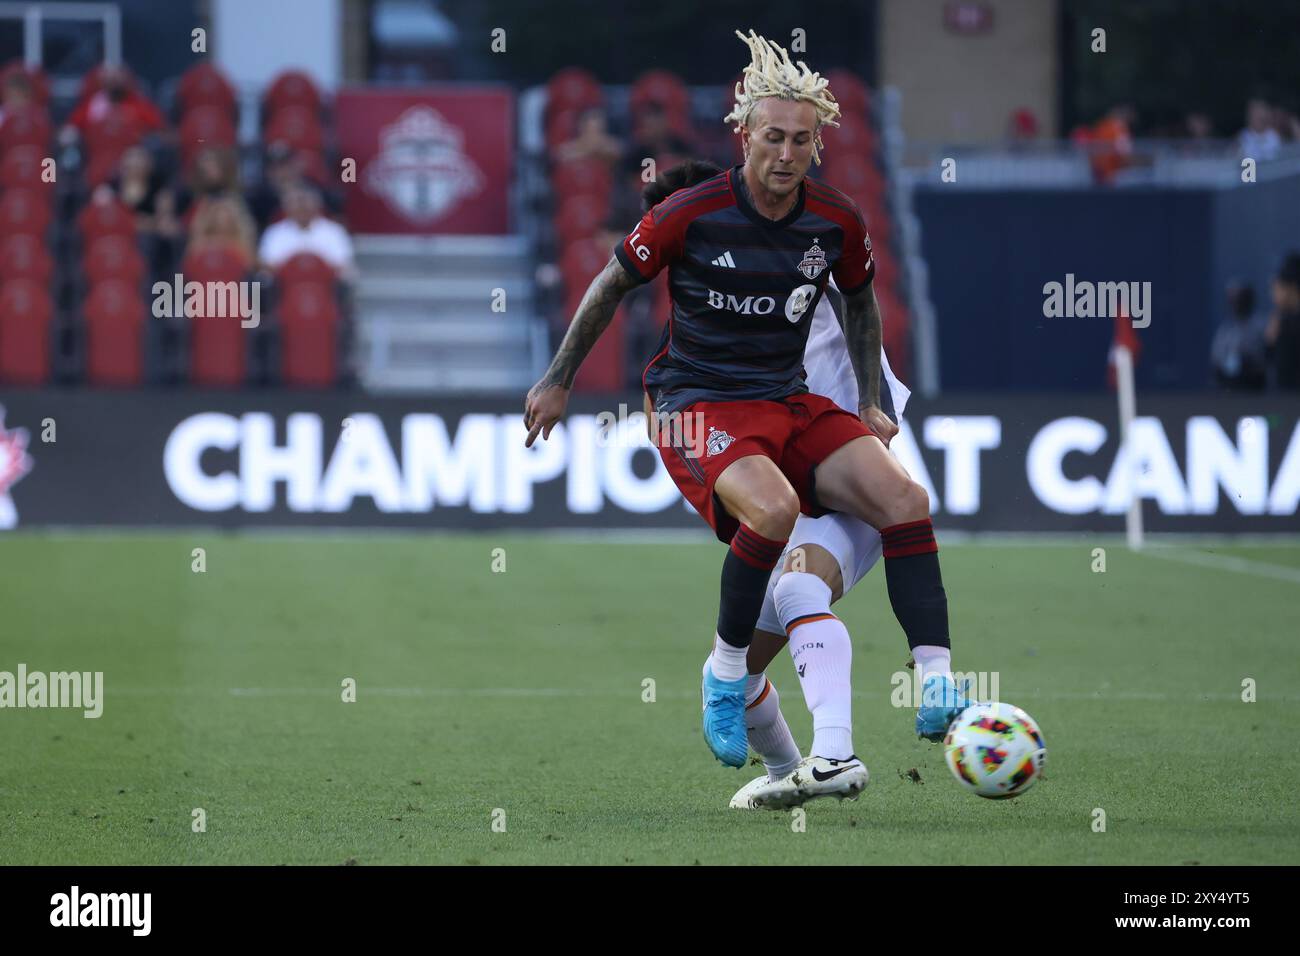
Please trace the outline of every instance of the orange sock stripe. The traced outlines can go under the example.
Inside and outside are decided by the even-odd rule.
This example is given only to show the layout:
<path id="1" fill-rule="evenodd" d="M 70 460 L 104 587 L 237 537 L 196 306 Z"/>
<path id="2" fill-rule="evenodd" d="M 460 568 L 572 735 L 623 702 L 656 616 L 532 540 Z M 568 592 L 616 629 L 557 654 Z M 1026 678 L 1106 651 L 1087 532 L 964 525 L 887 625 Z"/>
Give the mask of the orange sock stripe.
<path id="1" fill-rule="evenodd" d="M 792 635 L 793 631 L 798 627 L 804 624 L 825 620 L 833 620 L 837 619 L 835 615 L 831 613 L 811 615 L 799 618 L 792 622 L 786 630 L 788 637 Z"/>
<path id="2" fill-rule="evenodd" d="M 747 705 L 746 710 L 754 708 L 763 702 L 771 690 L 773 686 L 769 678 L 767 679 L 764 688 L 760 694 L 751 704 Z"/>

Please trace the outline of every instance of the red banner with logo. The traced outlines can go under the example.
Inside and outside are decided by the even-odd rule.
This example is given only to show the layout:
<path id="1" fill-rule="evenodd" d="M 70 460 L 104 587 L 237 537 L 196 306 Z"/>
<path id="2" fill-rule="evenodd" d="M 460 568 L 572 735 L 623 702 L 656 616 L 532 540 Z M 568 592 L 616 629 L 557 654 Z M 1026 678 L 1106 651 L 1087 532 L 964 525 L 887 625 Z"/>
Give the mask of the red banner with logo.
<path id="1" fill-rule="evenodd" d="M 508 201 L 513 155 L 514 96 L 507 88 L 478 86 L 419 88 L 395 90 L 343 89 L 334 102 L 340 157 L 356 161 L 356 182 L 343 184 L 349 229 L 356 233 L 497 234 L 509 231 Z"/>

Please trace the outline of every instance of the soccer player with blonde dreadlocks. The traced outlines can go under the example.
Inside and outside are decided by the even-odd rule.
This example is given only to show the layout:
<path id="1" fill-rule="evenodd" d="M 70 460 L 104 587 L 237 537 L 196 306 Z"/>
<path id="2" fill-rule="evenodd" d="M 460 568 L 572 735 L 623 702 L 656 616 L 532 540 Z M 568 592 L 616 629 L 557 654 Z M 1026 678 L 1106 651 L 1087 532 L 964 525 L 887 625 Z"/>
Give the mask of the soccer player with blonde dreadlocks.
<path id="1" fill-rule="evenodd" d="M 731 114 L 746 157 L 742 164 L 673 194 L 646 213 L 587 291 L 550 367 L 525 400 L 527 446 L 561 420 L 576 371 L 628 290 L 668 268 L 672 311 L 660 348 L 645 369 L 642 381 L 656 414 L 660 455 L 680 491 L 729 548 L 722 567 L 720 607 L 713 648 L 703 668 L 703 730 L 707 744 L 720 762 L 741 768 L 748 754 L 746 715 L 747 653 L 770 580 L 799 516 L 841 512 L 880 531 L 890 604 L 916 656 L 940 663 L 924 681 L 917 733 L 935 740 L 966 703 L 943 665 L 950 646 L 947 609 L 927 495 L 886 449 L 898 428 L 881 407 L 881 316 L 871 284 L 875 267 L 863 218 L 851 198 L 805 176 L 812 162 L 820 162 L 821 130 L 836 123 L 840 111 L 825 79 L 755 32 L 741 37 L 752 53 Z M 830 611 L 831 590 L 820 576 L 791 561 L 777 583 L 774 596 L 782 628 L 800 648 L 800 667 L 813 674 L 830 720 L 817 721 L 812 754 L 798 769 L 819 783 L 845 775 L 866 782 L 865 769 L 850 748 L 848 669 L 851 647 L 846 629 Z M 858 390 L 857 416 L 807 389 L 802 362 L 812 318 L 833 276 L 842 297 L 842 327 Z"/>

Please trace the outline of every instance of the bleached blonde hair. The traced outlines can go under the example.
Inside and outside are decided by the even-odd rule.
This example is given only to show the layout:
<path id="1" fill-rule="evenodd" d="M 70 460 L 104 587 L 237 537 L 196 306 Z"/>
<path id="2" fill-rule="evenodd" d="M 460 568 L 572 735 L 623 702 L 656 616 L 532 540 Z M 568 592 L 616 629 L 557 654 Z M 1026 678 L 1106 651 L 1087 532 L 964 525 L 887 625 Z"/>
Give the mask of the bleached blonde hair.
<path id="1" fill-rule="evenodd" d="M 817 121 L 814 131 L 812 155 L 814 162 L 820 165 L 820 152 L 823 147 L 820 131 L 827 126 L 839 126 L 840 106 L 829 89 L 828 80 L 809 69 L 803 61 L 792 62 L 787 51 L 775 42 L 762 37 L 751 29 L 748 37 L 737 30 L 736 35 L 749 46 L 752 60 L 744 69 L 742 82 L 737 83 L 735 89 L 736 102 L 733 111 L 724 118 L 724 122 L 736 122 L 735 132 L 739 133 L 742 127 L 749 127 L 753 112 L 759 101 L 769 97 L 808 102 L 815 106 Z"/>

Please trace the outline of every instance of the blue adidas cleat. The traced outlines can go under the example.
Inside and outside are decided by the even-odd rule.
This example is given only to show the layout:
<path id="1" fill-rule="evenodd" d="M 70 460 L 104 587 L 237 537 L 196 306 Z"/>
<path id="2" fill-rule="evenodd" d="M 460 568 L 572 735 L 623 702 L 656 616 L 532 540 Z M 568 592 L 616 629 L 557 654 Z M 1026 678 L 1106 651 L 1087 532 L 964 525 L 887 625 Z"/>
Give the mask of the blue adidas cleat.
<path id="1" fill-rule="evenodd" d="M 723 681 L 715 677 L 707 662 L 704 668 L 702 688 L 703 706 L 703 733 L 707 744 L 717 759 L 726 765 L 738 768 L 745 765 L 748 755 L 748 745 L 744 697 L 746 680 L 744 676 L 734 681 Z"/>
<path id="2" fill-rule="evenodd" d="M 973 702 L 959 690 L 953 680 L 942 676 L 932 676 L 923 684 L 921 705 L 918 709 L 916 719 L 916 731 L 919 738 L 935 742 L 942 741 L 953 721 Z"/>

